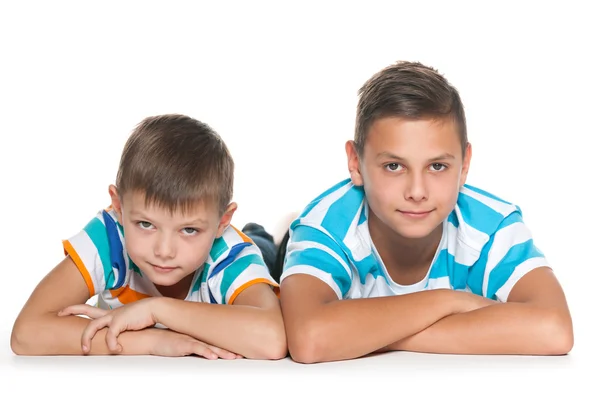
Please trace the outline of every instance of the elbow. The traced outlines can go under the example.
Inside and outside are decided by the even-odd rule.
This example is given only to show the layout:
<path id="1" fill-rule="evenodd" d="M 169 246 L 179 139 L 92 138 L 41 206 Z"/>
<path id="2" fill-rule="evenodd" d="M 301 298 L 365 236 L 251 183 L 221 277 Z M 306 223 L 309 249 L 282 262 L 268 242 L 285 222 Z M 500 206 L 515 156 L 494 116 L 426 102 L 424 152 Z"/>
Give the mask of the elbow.
<path id="1" fill-rule="evenodd" d="M 553 354 L 556 355 L 566 355 L 570 353 L 573 347 L 574 343 L 574 339 L 572 334 L 571 332 L 571 336 L 567 335 L 560 340 L 555 343 L 553 349 Z"/>
<path id="2" fill-rule="evenodd" d="M 11 335 L 10 344 L 12 352 L 16 355 L 25 355 L 25 348 L 21 335 L 17 332 L 13 330 L 13 331 Z"/>
<path id="3" fill-rule="evenodd" d="M 288 341 L 290 357 L 294 362 L 305 364 L 312 364 L 327 361 L 323 350 L 326 349 L 324 332 L 322 332 L 323 329 L 313 322 L 304 322 L 298 329 L 288 332 Z"/>
<path id="4" fill-rule="evenodd" d="M 557 330 L 555 337 L 552 340 L 549 346 L 549 355 L 566 355 L 571 352 L 574 345 L 574 336 L 573 332 L 572 327 L 568 326 L 560 326 Z"/>
<path id="5" fill-rule="evenodd" d="M 287 340 L 283 322 L 280 318 L 279 320 L 263 326 L 262 329 L 260 345 L 246 358 L 266 360 L 279 360 L 287 357 L 288 353 Z"/>
<path id="6" fill-rule="evenodd" d="M 23 329 L 22 324 L 16 322 L 11 333 L 10 343 L 11 349 L 15 355 L 33 355 L 30 344 L 31 342 L 29 339 L 25 329 Z"/>
<path id="7" fill-rule="evenodd" d="M 571 352 L 574 345 L 574 337 L 572 321 L 568 313 L 551 312 L 546 316 L 544 325 L 545 348 L 542 352 L 546 355 L 565 355 Z"/>
<path id="8" fill-rule="evenodd" d="M 272 331 L 266 347 L 264 350 L 263 358 L 267 360 L 279 360 L 287 357 L 288 353 L 287 341 L 285 332 L 282 325 L 281 329 L 277 328 Z"/>
<path id="9" fill-rule="evenodd" d="M 10 346 L 13 353 L 20 356 L 39 356 L 53 354 L 49 351 L 49 347 L 53 341 L 53 336 L 48 333 L 48 329 L 46 324 L 40 321 L 44 321 L 44 315 L 36 316 L 18 317 L 13 326 L 10 339 Z"/>

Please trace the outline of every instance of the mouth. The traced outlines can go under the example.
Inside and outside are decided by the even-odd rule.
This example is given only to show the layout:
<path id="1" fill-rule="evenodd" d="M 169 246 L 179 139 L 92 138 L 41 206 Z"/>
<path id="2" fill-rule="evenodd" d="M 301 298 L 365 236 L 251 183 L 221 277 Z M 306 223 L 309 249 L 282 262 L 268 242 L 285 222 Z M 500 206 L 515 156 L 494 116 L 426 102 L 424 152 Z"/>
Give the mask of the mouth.
<path id="1" fill-rule="evenodd" d="M 406 211 L 398 210 L 402 215 L 411 218 L 418 219 L 425 218 L 435 210 L 420 211 L 422 210 L 409 211 Z"/>
<path id="2" fill-rule="evenodd" d="M 150 263 L 150 264 L 156 272 L 163 273 L 168 273 L 173 271 L 178 268 L 177 267 L 165 266 L 161 266 Z"/>

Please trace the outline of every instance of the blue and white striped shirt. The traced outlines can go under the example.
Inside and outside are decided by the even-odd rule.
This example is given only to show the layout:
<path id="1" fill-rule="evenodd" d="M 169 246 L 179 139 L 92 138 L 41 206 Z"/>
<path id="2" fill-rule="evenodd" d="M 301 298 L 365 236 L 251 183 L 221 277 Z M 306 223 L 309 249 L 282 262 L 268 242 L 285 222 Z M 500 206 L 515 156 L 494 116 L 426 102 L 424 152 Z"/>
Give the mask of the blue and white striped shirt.
<path id="1" fill-rule="evenodd" d="M 530 232 L 523 221 L 520 208 L 478 188 L 466 184 L 461 188 L 455 208 L 444 221 L 442 237 L 428 272 L 422 281 L 409 285 L 400 285 L 392 280 L 376 250 L 369 233 L 367 221 L 368 206 L 362 187 L 354 186 L 349 178 L 334 186 L 311 202 L 290 226 L 290 236 L 281 281 L 290 275 L 300 273 L 312 275 L 326 283 L 335 291 L 339 299 L 379 297 L 440 288 L 468 291 L 499 301 L 506 302 L 511 290 L 517 281 L 532 269 L 548 265 L 544 255 L 535 245 Z"/>
<path id="2" fill-rule="evenodd" d="M 125 263 L 124 276 L 119 276 L 119 272 L 113 268 L 108 230 L 101 210 L 83 229 L 63 243 L 64 252 L 71 257 L 84 278 L 91 297 L 98 295 L 98 306 L 107 309 L 114 309 L 129 303 L 151 296 L 162 296 L 154 284 L 131 260 L 126 252 L 124 230 L 111 206 L 106 212 L 118 228 L 116 240 L 120 241 Z M 207 259 L 194 273 L 192 282 L 185 300 L 190 301 L 223 304 L 232 304 L 238 295 L 249 286 L 258 283 L 266 283 L 277 289 L 278 285 L 272 277 L 263 259 L 261 251 L 248 236 L 230 225 L 224 231 L 222 236 L 214 240 Z M 122 285 L 115 285 L 121 279 Z"/>

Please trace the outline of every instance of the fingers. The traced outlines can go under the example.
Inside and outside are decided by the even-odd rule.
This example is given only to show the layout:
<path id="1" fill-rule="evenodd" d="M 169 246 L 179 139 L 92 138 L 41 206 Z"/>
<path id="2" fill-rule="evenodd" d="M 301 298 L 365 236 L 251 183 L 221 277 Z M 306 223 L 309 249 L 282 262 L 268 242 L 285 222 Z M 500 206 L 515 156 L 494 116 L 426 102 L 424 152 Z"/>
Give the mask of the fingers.
<path id="1" fill-rule="evenodd" d="M 63 309 L 58 312 L 58 316 L 77 315 L 85 315 L 93 319 L 101 318 L 106 315 L 110 311 L 105 310 L 85 304 L 75 305 L 69 306 Z"/>
<path id="2" fill-rule="evenodd" d="M 83 331 L 81 339 L 82 349 L 83 353 L 88 353 L 91 348 L 91 342 L 97 331 L 105 327 L 110 325 L 112 317 L 109 313 L 108 315 L 92 320 Z"/>
<path id="3" fill-rule="evenodd" d="M 190 341 L 194 349 L 189 354 L 196 354 L 203 357 L 211 360 L 215 360 L 220 358 L 230 360 L 241 358 L 243 357 L 224 349 L 211 345 L 205 343 L 197 340 Z"/>
<path id="4" fill-rule="evenodd" d="M 111 352 L 122 352 L 122 346 L 118 342 L 117 338 L 123 331 L 127 330 L 127 326 L 119 324 L 114 318 L 110 325 L 106 334 L 106 342 L 108 347 Z"/>
<path id="5" fill-rule="evenodd" d="M 206 346 L 215 354 L 220 358 L 222 359 L 226 359 L 230 360 L 232 359 L 236 359 L 238 355 L 234 353 L 224 349 L 214 346 L 210 345 Z"/>
<path id="6" fill-rule="evenodd" d="M 210 360 L 215 360 L 219 358 L 217 354 L 210 349 L 207 345 L 201 342 L 197 341 L 193 341 L 191 342 L 192 346 L 192 351 L 189 352 L 189 354 L 195 354 Z"/>

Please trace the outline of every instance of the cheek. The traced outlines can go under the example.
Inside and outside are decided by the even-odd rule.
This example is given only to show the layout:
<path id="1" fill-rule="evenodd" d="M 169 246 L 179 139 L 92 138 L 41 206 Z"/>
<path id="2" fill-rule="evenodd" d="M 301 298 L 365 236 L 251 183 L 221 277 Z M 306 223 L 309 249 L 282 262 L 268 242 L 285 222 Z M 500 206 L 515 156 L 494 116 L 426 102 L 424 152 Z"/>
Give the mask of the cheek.
<path id="1" fill-rule="evenodd" d="M 454 176 L 450 176 L 445 179 L 439 181 L 436 185 L 436 195 L 437 201 L 441 204 L 445 204 L 448 208 L 452 208 L 457 199 L 458 194 L 459 190 L 459 184 L 458 179 Z"/>
<path id="2" fill-rule="evenodd" d="M 139 256 L 144 248 L 148 249 L 150 248 L 148 243 L 145 243 L 143 235 L 141 235 L 133 229 L 129 229 L 125 228 L 125 244 L 126 250 L 128 254 L 133 260 Z"/>
<path id="3" fill-rule="evenodd" d="M 204 263 L 208 257 L 211 248 L 214 241 L 214 239 L 207 235 L 206 237 L 197 238 L 196 240 L 183 240 L 179 249 L 179 252 L 183 259 L 182 261 L 195 267 Z"/>
<path id="4" fill-rule="evenodd" d="M 399 180 L 383 174 L 371 171 L 368 175 L 364 177 L 364 184 L 365 192 L 369 198 L 371 203 L 386 203 L 393 200 L 395 193 L 398 193 L 398 186 Z"/>
<path id="5" fill-rule="evenodd" d="M 381 187 L 381 185 L 364 185 L 365 194 L 368 199 L 370 207 L 376 210 L 384 204 L 388 202 L 385 189 Z"/>

